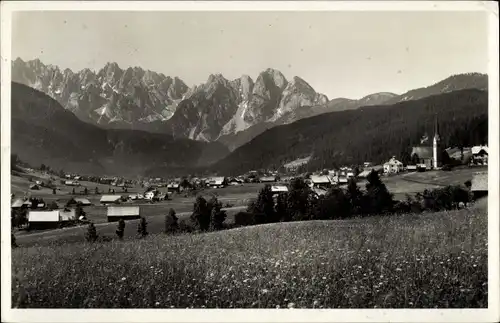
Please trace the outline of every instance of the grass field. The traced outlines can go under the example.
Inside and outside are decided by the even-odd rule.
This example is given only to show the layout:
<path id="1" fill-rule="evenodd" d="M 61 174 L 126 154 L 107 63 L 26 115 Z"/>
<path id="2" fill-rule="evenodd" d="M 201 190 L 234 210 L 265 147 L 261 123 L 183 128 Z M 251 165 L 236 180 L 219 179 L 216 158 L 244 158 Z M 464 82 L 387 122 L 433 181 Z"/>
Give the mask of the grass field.
<path id="1" fill-rule="evenodd" d="M 459 211 L 332 221 L 318 221 L 283 223 L 242 228 L 205 234 L 172 236 L 154 235 L 142 240 L 114 241 L 101 244 L 71 244 L 59 246 L 36 246 L 14 249 L 12 256 L 13 292 L 12 297 L 13 307 L 64 308 L 176 308 L 196 307 L 309 308 L 468 308 L 487 307 L 487 203 L 478 203 L 476 207 Z"/>

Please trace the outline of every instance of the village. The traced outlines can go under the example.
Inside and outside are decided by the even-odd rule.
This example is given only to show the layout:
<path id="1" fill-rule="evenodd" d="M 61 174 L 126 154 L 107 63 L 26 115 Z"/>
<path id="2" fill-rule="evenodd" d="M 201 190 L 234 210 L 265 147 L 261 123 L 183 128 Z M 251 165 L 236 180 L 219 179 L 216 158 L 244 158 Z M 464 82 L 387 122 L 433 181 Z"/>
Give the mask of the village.
<path id="1" fill-rule="evenodd" d="M 303 178 L 316 197 L 324 196 L 332 186 L 346 187 L 350 179 L 354 179 L 362 186 L 367 176 L 373 171 L 381 175 L 389 186 L 404 179 L 409 186 L 420 182 L 407 175 L 422 173 L 450 173 L 450 177 L 455 177 L 456 169 L 482 170 L 473 172 L 469 189 L 475 194 L 487 194 L 487 178 L 488 146 L 449 148 L 442 151 L 439 146 L 439 136 L 436 130 L 432 146 L 425 145 L 426 137 L 422 141 L 422 145 L 412 148 L 411 162 L 406 165 L 394 156 L 382 165 L 374 165 L 370 162 L 365 162 L 361 165 L 341 167 L 337 169 L 326 169 L 314 172 L 299 172 L 310 158 L 302 158 L 282 166 L 283 172 L 265 170 L 253 171 L 234 177 L 227 176 L 201 177 L 189 176 L 181 178 L 163 178 L 159 177 L 137 179 L 114 177 L 100 177 L 77 174 L 60 174 L 59 179 L 45 171 L 46 179 L 30 179 L 29 189 L 21 196 L 12 193 L 12 226 L 25 230 L 58 228 L 89 223 L 88 217 L 93 214 L 92 222 L 114 222 L 121 219 L 132 220 L 151 215 L 151 206 L 155 206 L 155 213 L 161 214 L 173 207 L 184 211 L 188 211 L 197 195 L 218 196 L 225 202 L 224 208 L 244 207 L 264 185 L 270 185 L 273 195 L 289 191 L 289 181 L 295 178 Z M 421 179 L 420 185 L 433 184 Z M 410 189 L 405 193 L 416 193 Z M 36 172 L 33 168 L 26 172 Z M 443 155 L 447 162 L 443 164 Z"/>

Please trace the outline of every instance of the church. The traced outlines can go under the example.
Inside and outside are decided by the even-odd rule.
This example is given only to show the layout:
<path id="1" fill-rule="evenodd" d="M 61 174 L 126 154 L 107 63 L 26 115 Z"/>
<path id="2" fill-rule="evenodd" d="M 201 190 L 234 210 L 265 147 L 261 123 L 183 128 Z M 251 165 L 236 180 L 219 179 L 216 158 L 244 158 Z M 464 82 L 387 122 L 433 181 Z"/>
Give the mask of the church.
<path id="1" fill-rule="evenodd" d="M 432 145 L 433 146 L 424 144 L 429 141 L 428 140 L 427 136 L 424 136 L 421 141 L 421 145 L 413 147 L 411 154 L 411 160 L 418 165 L 425 166 L 426 169 L 439 169 L 442 165 L 441 166 L 442 161 L 440 160 L 441 156 L 440 157 L 441 150 L 440 139 L 438 127 L 438 121 L 436 115 L 435 121 L 433 142 Z"/>

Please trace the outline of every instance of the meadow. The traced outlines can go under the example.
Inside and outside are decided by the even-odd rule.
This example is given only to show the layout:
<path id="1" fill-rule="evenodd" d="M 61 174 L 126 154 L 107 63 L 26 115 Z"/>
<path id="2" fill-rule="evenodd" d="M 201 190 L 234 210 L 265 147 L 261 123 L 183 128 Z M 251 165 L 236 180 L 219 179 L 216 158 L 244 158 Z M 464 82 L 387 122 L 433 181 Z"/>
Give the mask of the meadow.
<path id="1" fill-rule="evenodd" d="M 472 208 L 446 212 L 371 217 L 360 219 L 276 223 L 208 233 L 174 235 L 155 234 L 143 239 L 129 238 L 125 240 L 91 244 L 85 243 L 34 246 L 12 249 L 12 306 L 20 308 L 465 308 L 487 308 L 488 289 L 487 276 L 487 203 L 481 201 Z"/>

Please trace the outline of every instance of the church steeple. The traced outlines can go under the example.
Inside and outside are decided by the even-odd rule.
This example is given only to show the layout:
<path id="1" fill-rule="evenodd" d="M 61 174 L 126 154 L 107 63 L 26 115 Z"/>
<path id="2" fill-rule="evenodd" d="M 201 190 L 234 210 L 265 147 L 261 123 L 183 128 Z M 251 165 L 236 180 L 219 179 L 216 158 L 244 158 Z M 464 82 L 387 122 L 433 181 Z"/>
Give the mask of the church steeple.
<path id="1" fill-rule="evenodd" d="M 438 123 L 437 113 L 436 112 L 435 119 L 434 131 L 433 146 L 433 168 L 436 169 L 440 167 L 441 161 L 439 160 L 440 146 L 439 144 L 440 140 L 439 134 Z"/>

